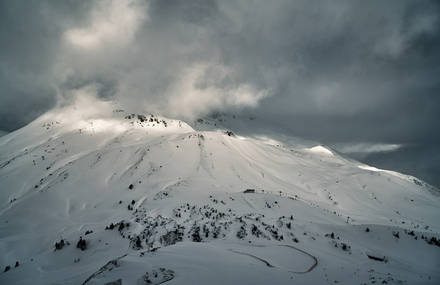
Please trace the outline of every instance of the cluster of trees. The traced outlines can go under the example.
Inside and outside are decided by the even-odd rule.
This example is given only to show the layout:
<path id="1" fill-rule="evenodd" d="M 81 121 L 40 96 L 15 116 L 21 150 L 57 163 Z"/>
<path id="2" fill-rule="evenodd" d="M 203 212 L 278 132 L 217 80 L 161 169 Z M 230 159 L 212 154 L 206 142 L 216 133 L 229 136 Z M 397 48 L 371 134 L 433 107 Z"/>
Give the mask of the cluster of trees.
<path id="1" fill-rule="evenodd" d="M 55 243 L 55 250 L 61 250 L 64 246 L 69 245 L 69 243 L 64 241 L 64 239 L 59 240 L 61 241 Z"/>
<path id="2" fill-rule="evenodd" d="M 10 264 L 9 266 L 8 264 L 6 267 L 5 265 L 4 272 L 8 272 L 11 268 Z M 20 265 L 18 260 L 17 262 L 16 260 L 15 267 L 15 268 L 19 266 Z"/>
<path id="3" fill-rule="evenodd" d="M 76 247 L 82 250 L 83 251 L 87 249 L 87 244 L 86 240 L 81 237 L 80 238 L 77 243 Z"/>

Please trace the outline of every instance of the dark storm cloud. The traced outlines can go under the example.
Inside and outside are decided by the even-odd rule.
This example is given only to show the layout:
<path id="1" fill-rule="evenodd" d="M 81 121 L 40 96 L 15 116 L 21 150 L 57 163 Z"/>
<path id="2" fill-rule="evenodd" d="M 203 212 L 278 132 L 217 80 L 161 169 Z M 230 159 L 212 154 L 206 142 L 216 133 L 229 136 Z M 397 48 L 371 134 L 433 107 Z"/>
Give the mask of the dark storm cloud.
<path id="1" fill-rule="evenodd" d="M 337 5 L 323 6 L 309 4 L 280 6 L 274 13 L 277 17 L 276 22 L 265 18 L 266 14 L 253 11 L 256 17 L 244 17 L 247 29 L 245 34 L 224 41 L 226 58 L 231 64 L 239 58 L 238 63 L 241 74 L 251 75 L 247 79 L 265 83 L 275 90 L 276 95 L 262 100 L 259 110 L 263 110 L 267 116 L 290 127 L 293 131 L 309 137 L 330 140 L 375 140 L 413 142 L 421 138 L 428 140 L 439 139 L 435 131 L 435 123 L 439 121 L 438 111 L 439 71 L 439 7 L 434 2 L 412 1 L 388 1 L 385 6 L 371 1 L 359 3 L 338 1 Z"/>
<path id="2" fill-rule="evenodd" d="M 169 116 L 186 117 L 203 116 L 213 111 L 238 112 L 255 115 L 270 124 L 281 125 L 292 134 L 331 143 L 352 143 L 365 142 L 437 146 L 440 141 L 439 126 L 440 56 L 440 5 L 438 1 L 413 0 L 385 1 L 213 1 L 122 0 L 118 1 L 2 1 L 0 9 L 0 61 L 0 129 L 12 130 L 26 123 L 61 100 L 69 99 L 74 90 L 94 85 L 100 98 L 117 98 L 127 109 L 157 111 Z"/>
<path id="3" fill-rule="evenodd" d="M 64 29 L 74 21 L 84 19 L 79 11 L 87 8 L 78 4 L 73 1 L 21 1 L 0 1 L 0 125 L 0 129 L 11 131 L 29 122 L 55 104 L 55 84 L 52 73 L 52 68 L 58 48 L 60 35 Z"/>

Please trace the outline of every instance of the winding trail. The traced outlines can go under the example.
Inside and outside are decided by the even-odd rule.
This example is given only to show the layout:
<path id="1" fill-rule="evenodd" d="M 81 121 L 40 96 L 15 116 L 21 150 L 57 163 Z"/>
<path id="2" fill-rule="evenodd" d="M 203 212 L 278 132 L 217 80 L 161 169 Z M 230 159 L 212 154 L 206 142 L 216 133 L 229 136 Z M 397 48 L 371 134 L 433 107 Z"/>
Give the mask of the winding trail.
<path id="1" fill-rule="evenodd" d="M 300 272 L 296 271 L 291 271 L 294 273 L 299 274 L 303 274 L 311 272 L 318 264 L 318 259 L 314 256 L 307 252 L 303 250 L 298 248 L 291 245 L 278 245 L 281 246 L 288 247 L 296 250 L 302 253 L 307 255 L 313 259 L 314 260 L 314 264 L 309 268 L 305 271 Z"/>
<path id="2" fill-rule="evenodd" d="M 314 264 L 310 266 L 307 270 L 303 271 L 289 271 L 296 274 L 305 274 L 311 272 L 318 264 L 318 258 L 309 253 L 303 250 L 291 245 L 277 245 L 280 246 L 287 247 L 293 249 L 302 253 L 308 256 L 314 260 Z M 239 251 L 232 249 L 228 250 L 237 254 L 244 255 L 251 257 L 266 264 L 266 266 L 273 268 L 275 268 L 275 266 L 270 263 L 266 260 L 257 256 L 244 252 Z M 267 246 L 262 246 L 265 247 Z"/>
<path id="3" fill-rule="evenodd" d="M 276 267 L 274 266 L 267 261 L 261 258 L 251 254 L 239 251 L 233 250 L 234 249 L 229 249 L 229 251 L 242 255 L 244 255 L 249 256 L 262 262 L 266 264 L 266 266 L 273 268 Z"/>

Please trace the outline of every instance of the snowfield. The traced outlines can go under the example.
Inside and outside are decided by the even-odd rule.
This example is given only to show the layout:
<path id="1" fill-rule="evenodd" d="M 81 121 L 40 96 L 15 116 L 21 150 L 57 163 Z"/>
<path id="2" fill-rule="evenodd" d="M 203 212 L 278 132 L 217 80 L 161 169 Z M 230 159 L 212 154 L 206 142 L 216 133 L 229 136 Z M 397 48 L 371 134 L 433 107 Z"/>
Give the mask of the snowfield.
<path id="1" fill-rule="evenodd" d="M 152 115 L 130 114 L 117 109 L 104 116 L 82 116 L 78 109 L 66 107 L 45 114 L 27 126 L 0 138 L 0 284 L 337 284 L 440 284 L 440 198 L 438 190 L 417 178 L 368 166 L 344 157 L 322 145 L 297 145 L 266 138 L 240 136 L 208 121 L 200 120 L 191 124 Z"/>

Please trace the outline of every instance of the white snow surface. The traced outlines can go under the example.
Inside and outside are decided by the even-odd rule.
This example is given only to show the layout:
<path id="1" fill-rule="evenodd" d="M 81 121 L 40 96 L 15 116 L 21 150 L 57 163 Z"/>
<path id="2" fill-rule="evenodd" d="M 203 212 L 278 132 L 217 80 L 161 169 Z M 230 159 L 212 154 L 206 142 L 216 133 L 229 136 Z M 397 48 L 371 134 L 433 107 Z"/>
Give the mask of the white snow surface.
<path id="1" fill-rule="evenodd" d="M 344 157 L 319 144 L 306 146 L 280 142 L 277 138 L 240 136 L 199 122 L 192 127 L 185 122 L 149 115 L 129 114 L 119 109 L 104 117 L 82 117 L 64 109 L 46 114 L 25 127 L 0 138 L 0 284 L 325 284 L 440 284 L 440 248 L 431 239 L 438 239 L 440 231 L 440 201 L 438 190 L 414 177 L 371 167 Z M 80 238 L 85 239 L 87 247 L 84 251 L 75 246 Z M 66 245 L 55 251 L 55 243 L 63 240 Z M 373 260 L 367 256 L 381 258 L 385 261 Z"/>
<path id="2" fill-rule="evenodd" d="M 328 149 L 320 145 L 314 147 L 307 149 L 307 150 L 313 153 L 329 156 L 333 156 L 333 153 Z"/>

